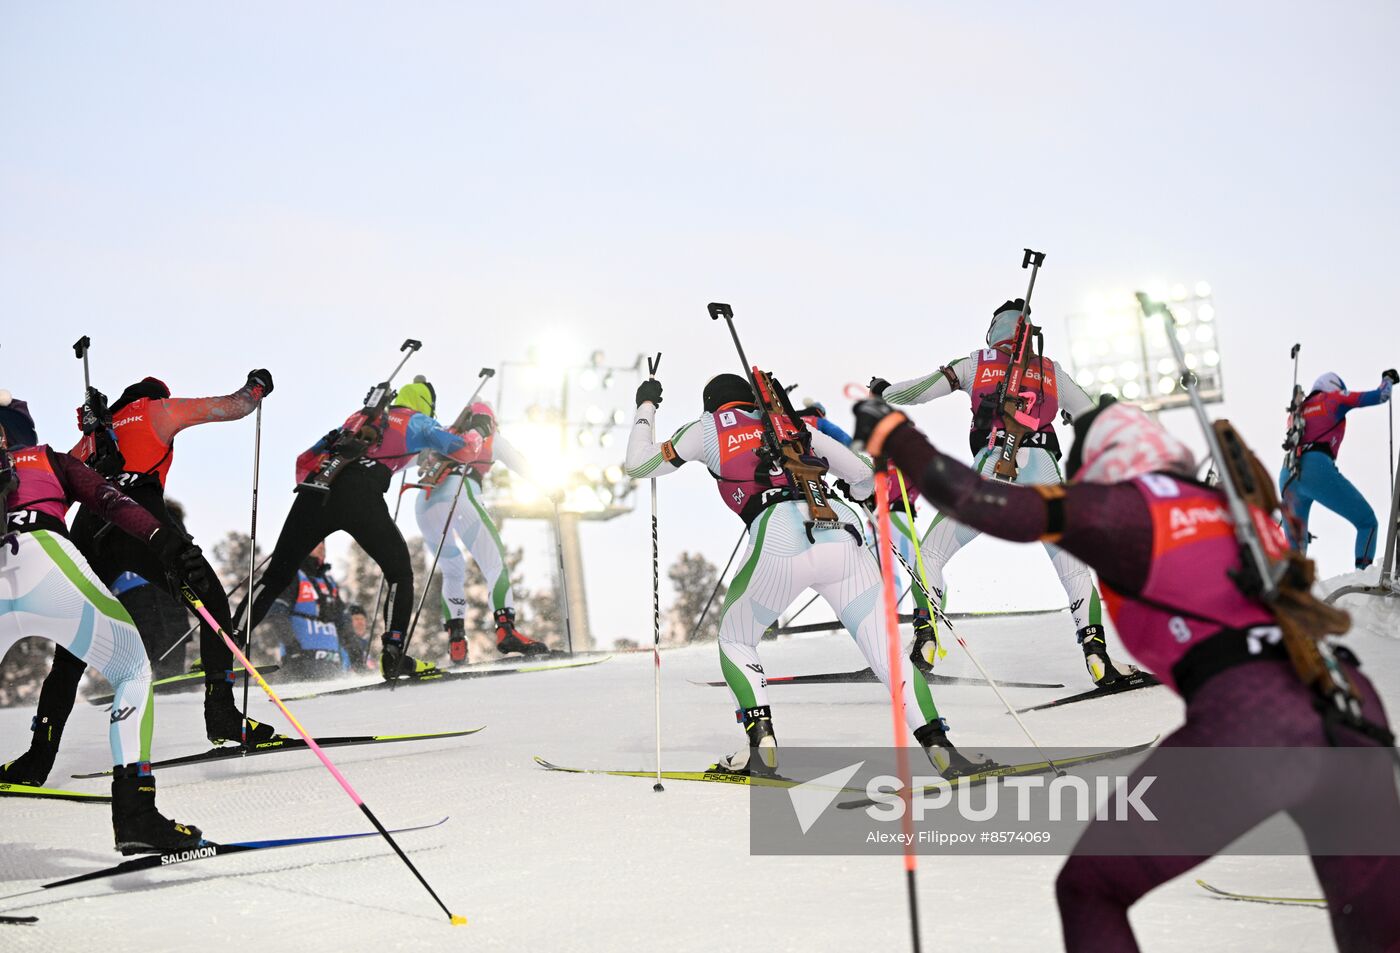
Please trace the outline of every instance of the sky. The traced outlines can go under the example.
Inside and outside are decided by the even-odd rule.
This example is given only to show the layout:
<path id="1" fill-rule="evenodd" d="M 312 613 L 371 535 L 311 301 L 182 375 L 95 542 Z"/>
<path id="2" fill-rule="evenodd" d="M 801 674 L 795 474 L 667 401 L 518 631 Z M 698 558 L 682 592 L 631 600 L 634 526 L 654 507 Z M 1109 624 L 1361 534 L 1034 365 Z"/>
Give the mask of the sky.
<path id="1" fill-rule="evenodd" d="M 922 374 L 978 347 L 994 305 L 1023 293 L 1022 247 L 1048 253 L 1034 296 L 1049 355 L 1069 360 L 1063 320 L 1092 294 L 1206 279 L 1214 290 L 1228 415 L 1274 468 L 1291 384 L 1290 345 L 1301 341 L 1303 379 L 1334 369 L 1358 389 L 1400 362 L 1400 332 L 1384 300 L 1395 269 L 1399 90 L 1389 66 L 1400 15 L 1394 3 L 796 3 L 30 4 L 0 1 L 0 385 L 31 401 L 43 436 L 66 449 L 82 381 L 69 345 L 90 334 L 95 382 L 112 394 L 146 373 L 164 378 L 178 396 L 231 392 L 262 365 L 277 378 L 263 414 L 260 539 L 272 539 L 291 501 L 293 457 L 352 411 L 407 336 L 425 342 L 410 368 L 434 380 L 444 409 L 464 401 L 481 366 L 523 359 L 533 344 L 629 364 L 641 353 L 663 353 L 663 430 L 695 417 L 704 380 L 739 366 L 728 336 L 705 315 L 707 301 L 731 302 L 749 355 L 850 423 L 845 384 Z M 249 521 L 253 431 L 250 420 L 182 434 L 168 491 L 191 508 L 190 529 L 206 546 Z M 636 514 L 583 530 L 592 624 L 602 640 L 650 636 L 650 545 L 645 491 Z M 950 565 L 950 609 L 1060 605 L 1065 599 L 1040 549 L 979 540 Z M 686 549 L 722 564 L 741 530 L 695 465 L 660 484 L 662 565 Z M 1354 413 L 1340 465 L 1383 516 L 1388 497 L 1387 408 Z M 919 408 L 914 417 L 941 447 L 965 454 L 968 405 L 957 396 Z M 1313 521 L 1323 576 L 1351 568 L 1351 530 L 1325 512 Z M 506 542 L 529 549 L 526 584 L 547 585 L 552 545 L 541 524 L 511 523 Z M 1188 412 L 1163 416 L 1172 431 L 1196 440 Z"/>

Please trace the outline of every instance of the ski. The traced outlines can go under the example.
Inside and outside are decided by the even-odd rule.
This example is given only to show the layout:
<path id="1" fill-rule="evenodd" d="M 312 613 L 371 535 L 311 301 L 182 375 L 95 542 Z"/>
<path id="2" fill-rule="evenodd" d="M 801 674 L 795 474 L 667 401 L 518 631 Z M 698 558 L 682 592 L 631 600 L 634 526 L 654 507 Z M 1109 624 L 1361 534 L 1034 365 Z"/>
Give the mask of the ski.
<path id="1" fill-rule="evenodd" d="M 708 769 L 703 771 L 661 771 L 660 777 L 667 780 L 716 782 L 742 786 L 791 787 L 803 783 L 778 776 L 762 776 L 740 775 L 725 771 Z M 558 765 L 534 755 L 534 761 L 546 770 L 564 773 L 602 775 L 656 779 L 656 770 L 622 770 L 575 768 Z M 858 789 L 843 789 L 854 791 Z"/>
<path id="2" fill-rule="evenodd" d="M 613 657 L 610 653 L 600 657 L 571 661 L 505 668 L 454 670 L 437 670 L 424 676 L 402 677 L 396 680 L 398 689 L 420 684 L 433 684 L 455 680 L 572 669 L 599 664 Z M 392 683 L 388 681 L 382 680 L 349 687 L 288 697 L 285 701 L 298 701 L 367 691 L 388 689 Z"/>
<path id="3" fill-rule="evenodd" d="M 40 799 L 52 799 L 96 803 L 110 803 L 111 799 L 110 795 L 8 783 L 0 783 L 0 797 L 20 797 Z"/>
<path id="4" fill-rule="evenodd" d="M 777 776 L 765 776 L 741 775 L 712 768 L 700 771 L 661 771 L 661 777 L 666 780 L 722 783 L 732 785 L 788 788 L 810 783 Z M 984 771 L 963 775 L 948 782 L 953 786 L 968 786 L 984 782 L 994 777 L 1025 775 L 1047 772 L 1055 769 L 1050 763 L 1044 760 L 1010 765 L 998 765 Z M 1068 756 L 1062 759 L 1055 759 L 1054 766 L 1063 767 L 1079 765 L 1129 755 L 1146 749 L 1155 743 L 1155 739 L 1142 744 Z M 601 775 L 656 779 L 656 770 L 620 770 L 565 767 L 535 755 L 534 761 L 546 770 L 564 773 Z M 839 807 L 850 808 L 876 803 L 868 800 L 839 803 Z M 838 790 L 865 795 L 865 788 L 844 787 Z"/>
<path id="5" fill-rule="evenodd" d="M 26 891 L 1 897 L 0 901 L 9 901 L 61 887 L 84 882 L 115 877 L 129 873 L 215 858 L 240 853 L 349 840 L 380 837 L 376 830 L 361 833 L 326 835 L 239 842 L 224 844 L 206 841 L 194 848 L 157 854 L 142 855 L 109 867 L 47 883 Z M 436 828 L 446 823 L 448 817 L 435 822 L 389 830 L 390 835 Z"/>
<path id="6" fill-rule="evenodd" d="M 1009 616 L 1017 617 L 1047 615 L 1063 613 L 1066 609 L 1054 609 L 961 611 L 946 613 L 947 617 L 954 620 L 986 618 Z M 846 629 L 844 623 L 837 621 L 782 626 L 774 625 L 765 630 L 764 637 L 783 635 L 808 634 L 817 632 L 838 631 Z M 911 623 L 916 617 L 912 613 L 898 615 L 901 624 Z"/>
<path id="7" fill-rule="evenodd" d="M 1198 878 L 1196 884 L 1213 894 L 1224 899 L 1261 903 L 1296 906 L 1308 906 L 1325 908 L 1327 901 L 1323 898 L 1304 898 L 1249 895 L 1236 893 L 1220 889 Z"/>
<path id="8" fill-rule="evenodd" d="M 1160 685 L 1160 681 L 1151 673 L 1140 671 L 1133 675 L 1123 678 L 1109 686 L 1100 686 L 1090 690 L 1026 708 L 1017 709 L 1017 713 L 1022 713 L 1053 708 L 1077 702 L 1114 695 L 1129 691 Z"/>
<path id="9" fill-rule="evenodd" d="M 151 769 L 162 769 L 195 764 L 201 764 L 288 751 L 308 750 L 307 742 L 299 738 L 280 738 L 247 748 L 235 745 L 216 747 L 200 753 L 150 762 Z M 483 726 L 479 728 L 441 732 L 389 735 L 369 735 L 316 738 L 317 745 L 323 748 L 434 740 L 470 735 L 483 730 Z M 111 776 L 111 769 L 100 772 L 71 775 L 76 779 L 89 779 Z"/>
<path id="10" fill-rule="evenodd" d="M 156 680 L 152 684 L 153 692 L 158 695 L 175 693 L 200 687 L 205 673 L 201 671 L 192 671 Z M 111 692 L 89 697 L 88 702 L 96 706 L 110 706 L 115 698 Z M 258 670 L 265 675 L 278 671 L 280 667 L 277 663 L 264 666 L 258 666 Z M 234 676 L 242 674 L 243 668 L 234 668 Z"/>
<path id="11" fill-rule="evenodd" d="M 819 673 L 793 676 L 774 676 L 765 678 L 767 686 L 782 685 L 832 684 L 841 683 L 873 683 L 879 680 L 869 667 L 860 670 L 845 672 Z M 988 685 L 985 680 L 974 677 L 950 676 L 933 673 L 926 676 L 929 683 L 936 685 Z M 1037 688 L 1064 688 L 1062 683 L 1023 682 L 1017 681 L 998 681 L 999 686 L 1008 687 Z M 723 687 L 728 684 L 722 680 L 708 681 L 692 679 L 690 683 L 712 687 Z"/>
<path id="12" fill-rule="evenodd" d="M 32 916 L 8 916 L 0 915 L 0 924 L 7 924 L 24 925 L 37 923 L 39 918 Z"/>
<path id="13" fill-rule="evenodd" d="M 1122 747 L 1069 755 L 1049 761 L 1043 760 L 1011 764 L 997 764 L 983 770 L 959 776 L 946 782 L 952 787 L 969 786 L 985 782 L 993 778 L 1034 775 L 1126 756 L 1148 749 L 1158 741 L 1159 735 L 1148 742 Z M 877 802 L 866 798 L 857 801 L 839 802 L 836 807 L 843 809 L 852 809 L 870 806 Z M 936 789 L 932 786 L 925 786 L 920 793 L 929 794 Z"/>

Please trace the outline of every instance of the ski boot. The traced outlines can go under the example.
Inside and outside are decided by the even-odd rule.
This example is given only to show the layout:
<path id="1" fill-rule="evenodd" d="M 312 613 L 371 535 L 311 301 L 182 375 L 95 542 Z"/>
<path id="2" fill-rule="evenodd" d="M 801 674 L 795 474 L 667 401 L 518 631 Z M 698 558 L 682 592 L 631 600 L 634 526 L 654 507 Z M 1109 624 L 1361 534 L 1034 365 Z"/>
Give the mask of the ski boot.
<path id="1" fill-rule="evenodd" d="M 47 717 L 41 719 L 37 714 L 33 719 L 31 744 L 29 750 L 12 761 L 0 765 L 0 783 L 34 786 L 43 786 L 54 765 L 62 730 L 51 725 Z"/>
<path id="2" fill-rule="evenodd" d="M 112 812 L 115 846 L 123 855 L 146 853 L 163 853 L 200 847 L 204 842 L 200 828 L 170 820 L 159 813 L 155 804 L 155 782 L 149 771 L 149 765 L 138 763 L 115 767 L 112 784 Z"/>
<path id="3" fill-rule="evenodd" d="M 233 701 L 233 673 L 229 671 L 213 680 L 206 680 L 204 706 L 207 739 L 217 746 L 229 742 L 251 747 L 282 738 L 271 725 L 249 719 L 245 720 Z"/>
<path id="4" fill-rule="evenodd" d="M 1083 651 L 1086 667 L 1097 687 L 1108 687 L 1127 677 L 1137 674 L 1139 670 L 1134 666 L 1115 663 L 1109 658 L 1103 625 L 1091 624 L 1078 631 L 1078 639 Z"/>
<path id="5" fill-rule="evenodd" d="M 404 638 L 402 633 L 395 631 L 388 631 L 381 636 L 382 650 L 380 661 L 381 678 L 388 681 L 401 676 L 417 678 L 439 671 L 434 663 L 413 658 L 404 652 Z"/>
<path id="6" fill-rule="evenodd" d="M 960 777 L 981 772 L 997 765 L 990 759 L 975 763 L 960 752 L 947 736 L 948 726 L 946 719 L 940 718 L 914 731 L 915 738 L 923 748 L 932 765 L 946 781 Z"/>
<path id="7" fill-rule="evenodd" d="M 746 776 L 777 776 L 778 754 L 769 705 L 740 710 L 737 718 L 744 726 L 748 741 L 748 745 L 734 754 L 723 757 L 709 770 L 717 772 Z"/>
<path id="8" fill-rule="evenodd" d="M 495 611 L 496 630 L 498 651 L 502 654 L 516 652 L 529 656 L 544 655 L 549 654 L 550 650 L 544 643 L 530 640 L 516 630 L 514 624 L 515 613 L 513 608 L 502 608 Z"/>
<path id="9" fill-rule="evenodd" d="M 915 608 L 913 624 L 914 637 L 910 652 L 910 658 L 915 668 L 926 674 L 931 673 L 938 657 L 943 653 L 929 609 Z"/>
<path id="10" fill-rule="evenodd" d="M 447 619 L 446 627 L 449 643 L 449 656 L 452 665 L 456 666 L 468 664 L 468 648 L 464 628 L 464 620 L 460 618 Z"/>

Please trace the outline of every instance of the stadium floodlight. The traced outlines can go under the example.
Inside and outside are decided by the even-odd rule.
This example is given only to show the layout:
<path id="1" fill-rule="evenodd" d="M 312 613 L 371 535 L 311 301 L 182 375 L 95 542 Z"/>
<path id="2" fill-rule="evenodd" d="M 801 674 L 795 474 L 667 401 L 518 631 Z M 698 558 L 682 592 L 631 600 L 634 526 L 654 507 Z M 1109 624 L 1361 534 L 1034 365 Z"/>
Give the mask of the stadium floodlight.
<path id="1" fill-rule="evenodd" d="M 548 491 L 563 491 L 560 512 L 585 520 L 608 520 L 633 511 L 635 484 L 615 465 L 620 435 L 632 422 L 631 388 L 613 386 L 632 376 L 639 384 L 643 367 L 640 359 L 629 365 L 609 363 L 603 350 L 586 351 L 565 336 L 550 335 L 528 348 L 526 361 L 501 361 L 497 380 L 497 414 L 504 436 L 532 463 L 536 482 Z M 485 494 L 490 506 L 508 518 L 542 518 L 549 515 L 549 500 L 527 481 L 499 472 L 489 485 Z"/>
<path id="2" fill-rule="evenodd" d="M 1094 399 L 1105 394 L 1134 403 L 1150 412 L 1189 404 L 1188 394 L 1180 388 L 1177 370 L 1167 337 L 1168 330 L 1161 315 L 1144 315 L 1134 295 L 1096 292 L 1089 296 L 1084 311 L 1066 316 L 1072 376 Z M 1210 284 L 1201 280 L 1193 284 L 1148 281 L 1149 297 L 1156 301 L 1170 301 L 1179 325 L 1175 332 L 1185 354 L 1187 366 L 1198 375 L 1203 402 L 1222 402 L 1224 398 L 1216 316 Z"/>

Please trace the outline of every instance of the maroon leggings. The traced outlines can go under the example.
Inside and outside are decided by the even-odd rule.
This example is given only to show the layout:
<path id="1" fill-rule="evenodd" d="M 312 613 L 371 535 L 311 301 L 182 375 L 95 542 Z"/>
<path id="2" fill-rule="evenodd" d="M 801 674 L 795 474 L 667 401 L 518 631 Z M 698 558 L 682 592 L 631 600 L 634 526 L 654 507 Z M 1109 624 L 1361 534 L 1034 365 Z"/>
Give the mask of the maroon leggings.
<path id="1" fill-rule="evenodd" d="M 1163 742 L 1161 747 L 1322 747 L 1329 743 L 1309 692 L 1298 680 L 1287 661 L 1258 661 L 1230 668 L 1207 681 L 1188 704 L 1186 723 Z M 1126 953 L 1138 950 L 1127 916 L 1128 908 L 1150 890 L 1200 864 L 1210 856 L 1074 856 L 1069 857 L 1056 882 L 1066 950 Z M 1287 812 L 1308 837 L 1311 821 L 1354 816 L 1354 785 L 1341 784 L 1300 767 L 1268 777 L 1220 778 L 1220 774 L 1172 779 L 1173 785 L 1200 785 L 1196 798 L 1202 818 L 1208 815 L 1222 847 L 1280 811 Z M 1311 861 L 1328 903 L 1334 935 L 1340 951 L 1400 951 L 1400 856 L 1314 856 Z M 1379 820 L 1392 844 L 1400 825 L 1400 800 L 1395 797 L 1394 767 L 1377 765 L 1364 781 L 1374 803 L 1376 785 L 1388 786 Z M 1382 705 L 1368 679 L 1351 669 L 1370 721 L 1386 724 Z M 1338 744 L 1371 746 L 1375 742 L 1350 732 L 1338 732 Z M 1109 829 L 1091 823 L 1077 849 Z M 1144 833 L 1144 841 L 1171 838 L 1170 827 Z M 1134 774 L 1153 774 L 1154 754 Z M 1225 789 L 1248 792 L 1248 797 L 1221 797 Z"/>

